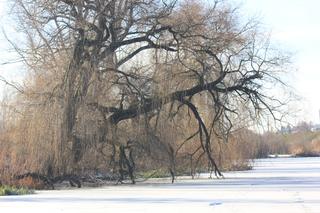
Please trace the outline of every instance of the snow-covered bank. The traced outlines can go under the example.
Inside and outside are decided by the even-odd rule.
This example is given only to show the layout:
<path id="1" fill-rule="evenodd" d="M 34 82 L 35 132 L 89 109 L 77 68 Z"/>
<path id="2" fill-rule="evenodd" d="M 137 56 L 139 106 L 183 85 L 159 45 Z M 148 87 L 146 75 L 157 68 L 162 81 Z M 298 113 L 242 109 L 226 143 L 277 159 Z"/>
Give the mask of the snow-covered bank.
<path id="1" fill-rule="evenodd" d="M 271 158 L 285 158 L 294 157 L 294 155 L 290 154 L 269 154 L 268 157 Z"/>
<path id="2" fill-rule="evenodd" d="M 320 213 L 320 158 L 276 158 L 274 159 L 264 159 L 256 161 L 254 169 L 250 171 L 225 173 L 226 179 L 220 180 L 211 180 L 204 178 L 197 180 L 181 180 L 174 184 L 164 183 L 149 183 L 121 186 L 110 186 L 101 188 L 52 191 L 41 191 L 34 195 L 6 197 L 0 197 L 0 212 L 28 212 L 32 213 L 67 212 L 77 213 L 84 212 L 92 213 L 97 212 L 118 212 L 157 212 L 161 213 L 176 212 L 204 212 L 260 213 L 266 212 L 271 213 Z"/>

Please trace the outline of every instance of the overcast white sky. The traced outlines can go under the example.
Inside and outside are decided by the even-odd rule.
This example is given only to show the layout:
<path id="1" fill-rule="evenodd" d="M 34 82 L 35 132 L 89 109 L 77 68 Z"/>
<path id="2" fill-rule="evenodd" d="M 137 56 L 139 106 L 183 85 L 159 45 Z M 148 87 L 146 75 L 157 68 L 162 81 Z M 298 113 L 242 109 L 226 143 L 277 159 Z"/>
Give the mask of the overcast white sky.
<path id="1" fill-rule="evenodd" d="M 266 27 L 272 34 L 272 39 L 277 41 L 277 43 L 281 44 L 281 48 L 285 49 L 294 53 L 293 62 L 297 70 L 293 70 L 294 75 L 288 80 L 294 88 L 297 94 L 301 96 L 304 100 L 297 107 L 303 110 L 294 121 L 302 120 L 311 121 L 315 123 L 320 123 L 319 119 L 320 99 L 320 53 L 320 15 L 319 11 L 320 5 L 320 0 L 233 0 L 234 2 L 242 4 L 242 10 L 249 15 L 259 15 Z M 6 66 L 0 65 L 0 75 L 12 78 L 21 78 L 22 75 L 12 69 L 17 69 L 16 65 Z M 0 35 L 0 64 L 3 62 L 8 54 L 7 49 L 3 35 Z M 2 27 L 8 28 L 8 23 L 4 19 L 6 0 L 0 0 L 0 22 Z"/>
<path id="2" fill-rule="evenodd" d="M 319 123 L 320 95 L 320 56 L 319 52 L 320 48 L 320 15 L 319 11 L 320 5 L 320 0 L 238 0 L 243 3 L 244 9 L 253 14 L 259 14 L 262 18 L 262 22 L 265 23 L 267 28 L 271 29 L 273 39 L 278 41 L 288 50 L 294 52 L 293 62 L 297 70 L 293 70 L 294 74 L 290 82 L 295 89 L 297 94 L 303 98 L 303 102 L 297 107 L 301 107 L 303 110 L 296 121 L 301 120 L 313 121 L 315 123 Z"/>

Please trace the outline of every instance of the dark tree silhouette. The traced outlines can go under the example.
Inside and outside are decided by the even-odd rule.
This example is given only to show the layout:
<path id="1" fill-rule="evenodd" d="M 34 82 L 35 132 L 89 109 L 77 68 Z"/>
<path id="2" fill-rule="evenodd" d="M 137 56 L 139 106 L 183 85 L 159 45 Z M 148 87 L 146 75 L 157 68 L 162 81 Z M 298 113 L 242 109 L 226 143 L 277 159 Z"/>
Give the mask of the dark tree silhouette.
<path id="1" fill-rule="evenodd" d="M 214 148 L 212 141 L 216 139 L 227 139 L 234 125 L 240 120 L 249 118 L 256 119 L 261 113 L 266 112 L 276 117 L 274 113 L 282 103 L 266 93 L 265 84 L 282 83 L 277 74 L 284 69 L 288 59 L 270 46 L 269 38 L 259 30 L 259 22 L 253 19 L 245 22 L 238 15 L 238 10 L 229 6 L 228 1 L 217 1 L 206 3 L 200 1 L 150 0 L 15 0 L 16 9 L 22 28 L 27 36 L 27 48 L 16 48 L 30 69 L 46 73 L 42 70 L 56 69 L 60 80 L 46 92 L 38 92 L 48 103 L 53 101 L 58 103 L 62 110 L 56 113 L 61 114 L 60 140 L 57 173 L 68 174 L 70 165 L 73 173 L 86 150 L 86 144 L 78 127 L 84 115 L 81 110 L 86 109 L 99 112 L 99 136 L 94 139 L 100 143 L 111 146 L 111 159 L 105 159 L 119 169 L 122 181 L 124 169 L 127 168 L 130 177 L 134 183 L 135 155 L 139 157 L 139 152 L 148 152 L 145 147 L 141 149 L 139 140 L 129 146 L 119 142 L 119 135 L 126 134 L 125 124 L 143 119 L 148 130 L 146 134 L 153 143 L 161 143 L 171 162 L 170 171 L 174 181 L 176 157 L 180 149 L 187 144 L 194 143 L 193 153 L 190 153 L 191 161 L 198 163 L 202 156 L 206 156 L 210 167 L 217 176 L 222 176 L 212 153 Z M 186 131 L 186 139 L 178 147 L 172 146 L 157 137 L 157 123 L 160 113 L 169 113 L 168 123 L 185 113 L 180 123 L 191 119 L 196 126 L 195 131 Z M 65 151 L 70 148 L 73 155 L 72 162 L 68 157 Z"/>

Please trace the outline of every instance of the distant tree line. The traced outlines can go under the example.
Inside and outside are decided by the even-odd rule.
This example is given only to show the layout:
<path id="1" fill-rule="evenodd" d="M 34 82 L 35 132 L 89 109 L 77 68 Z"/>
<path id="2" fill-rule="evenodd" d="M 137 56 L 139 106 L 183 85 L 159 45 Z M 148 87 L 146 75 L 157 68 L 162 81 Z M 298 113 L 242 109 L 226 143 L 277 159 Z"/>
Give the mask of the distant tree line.
<path id="1" fill-rule="evenodd" d="M 320 131 L 315 131 L 311 129 L 313 125 L 306 122 L 300 122 L 294 126 L 289 126 L 281 128 L 278 132 L 267 132 L 261 135 L 258 144 L 257 153 L 256 157 L 261 158 L 268 157 L 268 155 L 287 154 L 294 156 L 309 157 L 320 156 Z"/>

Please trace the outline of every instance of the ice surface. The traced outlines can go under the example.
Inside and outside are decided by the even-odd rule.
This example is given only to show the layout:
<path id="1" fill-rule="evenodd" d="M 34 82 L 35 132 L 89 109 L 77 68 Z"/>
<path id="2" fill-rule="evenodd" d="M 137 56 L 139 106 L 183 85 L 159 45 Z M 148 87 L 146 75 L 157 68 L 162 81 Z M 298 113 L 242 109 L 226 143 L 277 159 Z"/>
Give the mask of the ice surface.
<path id="1" fill-rule="evenodd" d="M 35 195 L 0 197 L 0 213 L 7 212 L 54 213 L 58 212 L 79 213 L 86 212 L 90 213 L 127 212 L 150 212 L 154 213 L 185 212 L 202 213 L 211 212 L 226 213 L 224 212 L 239 213 L 320 213 L 320 158 L 274 158 L 257 160 L 253 170 L 249 171 L 225 173 L 225 179 L 208 179 L 208 174 L 202 174 L 199 180 L 191 180 L 187 178 L 180 178 L 176 184 L 170 184 L 169 180 L 157 179 L 152 180 L 147 183 L 139 183 L 135 185 L 110 186 L 101 188 L 80 189 L 51 191 L 37 191 Z"/>

